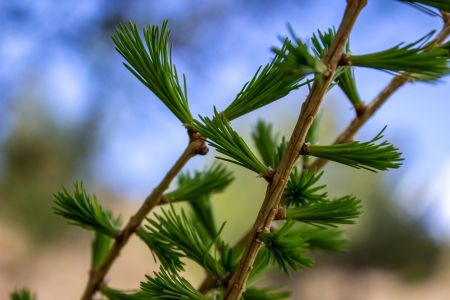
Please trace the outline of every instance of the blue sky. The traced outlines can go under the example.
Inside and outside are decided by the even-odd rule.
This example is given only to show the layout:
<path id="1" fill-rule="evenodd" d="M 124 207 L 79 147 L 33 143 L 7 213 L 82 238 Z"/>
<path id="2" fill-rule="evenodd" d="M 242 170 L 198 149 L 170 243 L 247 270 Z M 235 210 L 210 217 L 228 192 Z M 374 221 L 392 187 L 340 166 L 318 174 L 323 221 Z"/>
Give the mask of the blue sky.
<path id="1" fill-rule="evenodd" d="M 99 183 L 131 198 L 141 199 L 157 181 L 160 176 L 176 158 L 186 142 L 185 131 L 164 106 L 121 65 L 122 58 L 114 51 L 112 42 L 100 26 L 118 21 L 134 20 L 141 26 L 151 23 L 159 24 L 167 17 L 172 28 L 174 47 L 174 60 L 180 73 L 187 74 L 189 100 L 194 114 L 211 114 L 213 105 L 222 110 L 234 97 L 244 83 L 250 79 L 258 66 L 267 63 L 271 55 L 270 48 L 279 44 L 278 37 L 287 34 L 286 26 L 289 22 L 299 36 L 308 37 L 317 29 L 325 29 L 338 25 L 346 2 L 324 0 L 318 1 L 204 1 L 122 1 L 112 2 L 104 0 L 60 1 L 41 0 L 37 1 L 0 1 L 0 55 L 3 59 L 0 71 L 0 142 L 4 140 L 17 122 L 12 109 L 15 100 L 25 98 L 35 98 L 59 126 L 68 127 L 83 123 L 90 110 L 101 106 L 103 110 L 99 136 L 100 146 L 92 161 L 92 170 Z M 394 172 L 397 184 L 395 188 L 403 206 L 415 216 L 431 215 L 425 223 L 438 237 L 450 235 L 450 208 L 449 204 L 450 164 L 441 162 L 450 161 L 450 140 L 447 133 L 450 128 L 450 86 L 447 78 L 437 85 L 418 83 L 402 88 L 367 125 L 358 136 L 362 139 L 372 138 L 385 124 L 390 124 L 385 136 L 400 147 L 407 159 L 402 170 Z M 402 42 L 413 42 L 432 30 L 441 28 L 440 20 L 393 0 L 371 1 L 361 15 L 351 36 L 351 52 L 362 54 L 384 49 Z M 249 126 L 261 117 L 276 121 L 282 116 L 284 120 L 294 120 L 306 91 L 299 91 L 280 101 L 234 122 L 234 126 L 245 135 L 249 133 Z M 356 71 L 358 87 L 364 100 L 369 102 L 385 85 L 392 76 L 378 71 L 362 69 Z M 337 127 L 343 128 L 353 116 L 350 105 L 336 88 L 327 98 L 326 103 L 336 110 Z M 427 190 L 421 205 L 417 205 L 417 191 Z M 195 160 L 190 164 L 191 168 L 204 164 L 202 160 Z M 171 147 L 166 147 L 169 139 Z"/>

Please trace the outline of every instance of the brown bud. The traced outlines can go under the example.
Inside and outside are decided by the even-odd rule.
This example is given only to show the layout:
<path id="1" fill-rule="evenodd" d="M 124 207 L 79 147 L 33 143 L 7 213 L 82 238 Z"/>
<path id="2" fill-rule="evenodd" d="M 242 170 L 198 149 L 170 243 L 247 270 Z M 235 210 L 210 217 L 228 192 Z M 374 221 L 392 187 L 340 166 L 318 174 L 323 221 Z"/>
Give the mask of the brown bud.
<path id="1" fill-rule="evenodd" d="M 203 144 L 199 146 L 196 150 L 196 154 L 201 155 L 206 155 L 209 151 L 209 150 L 208 146 L 204 143 Z"/>

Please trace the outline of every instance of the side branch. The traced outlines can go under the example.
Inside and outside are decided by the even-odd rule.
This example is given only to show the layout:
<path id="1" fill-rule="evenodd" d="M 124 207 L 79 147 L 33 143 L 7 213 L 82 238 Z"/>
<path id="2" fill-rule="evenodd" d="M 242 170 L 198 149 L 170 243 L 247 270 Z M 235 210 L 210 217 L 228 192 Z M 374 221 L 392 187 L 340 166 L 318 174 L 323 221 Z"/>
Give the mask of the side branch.
<path id="1" fill-rule="evenodd" d="M 437 36 L 434 41 L 435 42 L 430 43 L 426 50 L 430 50 L 444 43 L 447 38 L 450 34 L 450 13 L 446 12 L 442 12 L 442 16 L 444 24 L 442 29 Z"/>
<path id="2" fill-rule="evenodd" d="M 309 95 L 303 104 L 298 121 L 292 134 L 285 153 L 281 162 L 275 173 L 273 180 L 268 187 L 264 201 L 261 207 L 256 221 L 252 229 L 246 248 L 236 271 L 233 275 L 225 295 L 225 300 L 235 300 L 239 299 L 245 289 L 247 280 L 252 268 L 257 255 L 262 245 L 262 241 L 259 238 L 259 233 L 269 231 L 272 223 L 277 214 L 279 205 L 291 171 L 299 155 L 301 147 L 304 143 L 307 132 L 317 114 L 320 105 L 325 95 L 332 80 L 350 33 L 359 13 L 366 4 L 368 0 L 348 0 L 346 9 L 338 31 L 328 53 L 324 59 L 324 63 L 328 65 L 328 71 L 321 81 L 316 80 Z"/>
<path id="3" fill-rule="evenodd" d="M 172 181 L 191 158 L 198 154 L 203 155 L 207 153 L 208 149 L 204 142 L 204 140 L 198 133 L 191 130 L 188 130 L 189 137 L 190 139 L 187 147 L 180 157 L 167 173 L 157 187 L 147 197 L 136 213 L 130 218 L 125 226 L 120 232 L 116 238 L 114 243 L 103 263 L 96 269 L 91 270 L 88 281 L 81 299 L 84 300 L 90 300 L 98 289 L 99 289 L 106 275 L 115 261 L 118 257 L 122 248 L 126 245 L 129 239 L 136 231 L 144 219 L 154 207 L 160 204 L 164 192 L 169 186 Z"/>
<path id="4" fill-rule="evenodd" d="M 392 95 L 401 87 L 408 82 L 408 74 L 402 74 L 393 78 L 389 84 L 377 95 L 375 99 L 366 106 L 365 106 L 361 113 L 356 116 L 342 133 L 335 139 L 334 144 L 339 144 L 351 141 L 359 130 Z M 450 34 L 450 13 L 443 13 L 444 26 L 434 40 L 428 46 L 424 51 L 428 51 L 436 47 L 439 47 L 447 38 Z M 306 167 L 309 169 L 315 171 L 322 169 L 328 161 L 324 159 L 317 159 L 310 165 Z"/>

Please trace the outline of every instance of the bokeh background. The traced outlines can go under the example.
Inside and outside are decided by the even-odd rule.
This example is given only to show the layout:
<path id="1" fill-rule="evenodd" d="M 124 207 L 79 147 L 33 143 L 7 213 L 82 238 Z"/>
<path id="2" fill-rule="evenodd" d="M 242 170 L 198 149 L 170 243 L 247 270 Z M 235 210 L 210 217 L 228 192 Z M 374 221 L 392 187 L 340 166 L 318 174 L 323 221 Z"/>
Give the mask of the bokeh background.
<path id="1" fill-rule="evenodd" d="M 76 179 L 82 179 L 90 191 L 97 194 L 101 202 L 126 217 L 131 214 L 181 152 L 186 143 L 185 131 L 173 115 L 121 65 L 122 59 L 115 51 L 110 37 L 116 25 L 133 20 L 141 27 L 148 24 L 159 24 L 167 17 L 172 30 L 173 56 L 179 72 L 187 75 L 189 101 L 194 114 L 210 115 L 214 106 L 221 110 L 227 105 L 260 65 L 270 61 L 270 47 L 280 45 L 278 37 L 286 35 L 288 22 L 300 37 L 310 37 L 315 30 L 338 26 L 346 1 L 202 0 L 126 1 L 87 0 L 75 1 L 0 0 L 0 214 L 0 299 L 6 299 L 9 291 L 16 287 L 27 286 L 38 294 L 40 299 L 78 299 L 85 282 L 89 266 L 90 234 L 71 227 L 52 213 L 52 194 Z M 293 299 L 450 299 L 450 151 L 449 129 L 450 87 L 448 77 L 437 84 L 410 84 L 401 89 L 370 121 L 358 135 L 361 140 L 370 139 L 387 123 L 386 137 L 401 149 L 406 159 L 402 168 L 385 174 L 373 174 L 332 164 L 327 167 L 326 182 L 332 195 L 352 193 L 364 199 L 364 216 L 348 230 L 351 247 L 347 253 L 336 255 L 318 255 L 315 269 L 301 271 L 290 279 L 278 273 L 270 274 L 269 283 L 279 286 L 286 285 L 294 291 Z M 361 15 L 351 36 L 351 48 L 354 53 L 367 53 L 405 42 L 415 41 L 432 30 L 441 28 L 441 20 L 393 0 L 371 1 Z M 256 213 L 264 191 L 264 183 L 249 172 L 229 166 L 236 170 L 236 182 L 226 193 L 216 197 L 215 210 L 219 219 L 228 221 L 225 232 L 230 241 L 237 240 L 247 229 Z M 113 287 L 134 289 L 145 275 L 157 268 L 151 255 L 140 241 L 132 240 L 107 278 Z M 300 91 L 234 122 L 234 127 L 247 138 L 258 118 L 272 121 L 277 131 L 288 135 L 291 131 L 306 91 Z M 331 142 L 353 117 L 351 105 L 337 88 L 326 97 L 320 129 L 320 143 Z M 364 69 L 356 71 L 358 86 L 364 101 L 370 101 L 392 77 L 388 74 Z M 191 160 L 187 168 L 195 169 L 212 162 L 213 155 Z M 197 285 L 204 275 L 193 264 L 186 276 Z"/>

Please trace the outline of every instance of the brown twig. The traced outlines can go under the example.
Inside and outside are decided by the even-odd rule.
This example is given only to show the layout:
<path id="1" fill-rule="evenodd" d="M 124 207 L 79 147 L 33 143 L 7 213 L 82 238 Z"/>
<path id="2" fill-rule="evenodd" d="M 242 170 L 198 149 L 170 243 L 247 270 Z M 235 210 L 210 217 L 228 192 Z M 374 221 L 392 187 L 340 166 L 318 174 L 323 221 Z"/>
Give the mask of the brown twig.
<path id="1" fill-rule="evenodd" d="M 442 16 L 442 17 L 444 24 L 442 29 L 433 42 L 429 44 L 426 50 L 430 50 L 436 47 L 436 46 L 440 46 L 446 39 L 450 34 L 450 13 L 444 12 L 443 11 Z"/>
<path id="2" fill-rule="evenodd" d="M 316 81 L 313 86 L 309 95 L 303 104 L 298 121 L 292 134 L 282 160 L 274 175 L 273 180 L 268 187 L 265 198 L 253 228 L 245 250 L 237 269 L 232 277 L 225 294 L 225 300 L 235 300 L 239 299 L 245 289 L 247 279 L 252 269 L 253 264 L 260 249 L 262 244 L 258 237 L 259 232 L 270 231 L 271 225 L 278 211 L 278 207 L 290 173 L 299 155 L 300 150 L 304 142 L 308 130 L 317 114 L 320 105 L 327 91 L 337 67 L 338 62 L 341 57 L 349 35 L 358 15 L 367 2 L 367 0 L 348 0 L 347 6 L 337 34 L 327 54 L 324 59 L 324 63 L 328 65 L 328 71 L 321 82 Z"/>
<path id="3" fill-rule="evenodd" d="M 335 139 L 334 144 L 339 144 L 351 141 L 360 128 L 364 125 L 369 118 L 372 117 L 379 108 L 401 87 L 408 82 L 408 73 L 395 76 L 388 85 L 378 94 L 374 100 L 364 107 L 364 109 L 361 114 L 357 115 L 340 135 Z M 434 40 L 428 46 L 424 51 L 428 51 L 442 44 L 450 34 L 450 13 L 443 13 L 444 26 Z M 317 171 L 323 168 L 328 161 L 324 159 L 317 159 L 306 168 L 313 171 Z"/>
<path id="4" fill-rule="evenodd" d="M 114 262 L 118 257 L 122 248 L 126 245 L 129 239 L 136 231 L 144 219 L 153 208 L 158 205 L 163 197 L 163 192 L 167 189 L 174 178 L 191 158 L 198 154 L 203 155 L 207 153 L 207 148 L 202 137 L 198 135 L 195 131 L 188 130 L 189 138 L 189 144 L 185 150 L 176 162 L 171 168 L 156 188 L 147 197 L 136 213 L 130 218 L 125 226 L 120 232 L 116 238 L 115 241 L 106 258 L 98 268 L 91 270 L 88 281 L 81 299 L 84 300 L 91 300 L 96 291 L 98 290 L 103 282 L 106 275 Z"/>
<path id="5" fill-rule="evenodd" d="M 227 278 L 222 278 L 222 280 L 217 280 L 210 272 L 206 277 L 200 285 L 198 289 L 202 294 L 204 294 L 212 289 L 217 288 L 221 286 L 224 286 L 224 284 L 227 280 Z M 250 229 L 234 246 L 233 249 L 235 250 L 239 250 L 246 246 L 248 240 L 250 239 L 252 232 Z"/>

